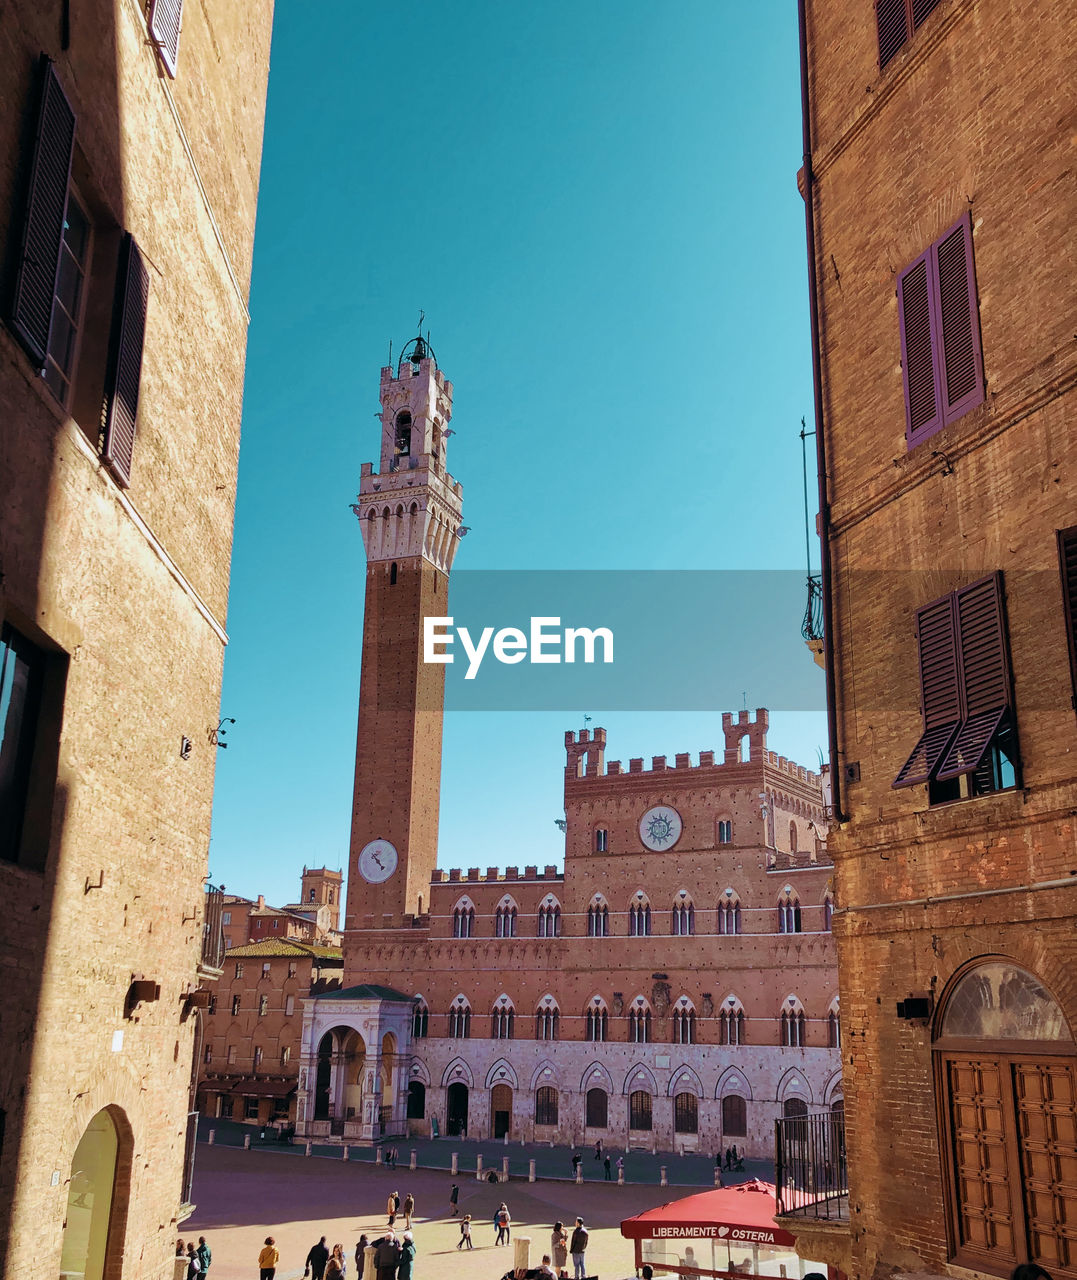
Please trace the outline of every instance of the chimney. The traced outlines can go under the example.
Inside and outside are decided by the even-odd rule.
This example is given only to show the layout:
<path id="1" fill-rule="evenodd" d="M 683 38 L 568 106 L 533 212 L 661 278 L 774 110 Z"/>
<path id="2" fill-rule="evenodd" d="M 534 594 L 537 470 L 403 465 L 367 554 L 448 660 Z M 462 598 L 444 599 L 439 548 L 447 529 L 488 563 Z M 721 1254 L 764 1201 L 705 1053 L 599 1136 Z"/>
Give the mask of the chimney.
<path id="1" fill-rule="evenodd" d="M 257 900 L 257 910 L 264 910 L 265 906 L 265 898 L 263 894 L 259 894 Z"/>

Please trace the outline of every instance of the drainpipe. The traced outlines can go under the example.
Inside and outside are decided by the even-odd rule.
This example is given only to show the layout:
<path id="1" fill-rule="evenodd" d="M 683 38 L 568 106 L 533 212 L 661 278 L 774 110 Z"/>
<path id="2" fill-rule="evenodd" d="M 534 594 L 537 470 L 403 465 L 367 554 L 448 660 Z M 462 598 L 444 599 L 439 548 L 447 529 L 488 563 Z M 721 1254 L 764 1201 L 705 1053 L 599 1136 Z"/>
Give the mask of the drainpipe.
<path id="1" fill-rule="evenodd" d="M 811 129 L 811 111 L 806 16 L 806 0 L 798 0 L 798 15 L 801 82 L 805 219 L 808 263 L 815 428 L 819 498 L 821 569 L 820 576 L 823 611 L 823 644 L 832 798 L 833 820 L 839 824 L 848 819 L 842 808 L 833 642 L 833 597 L 831 581 L 830 527 L 820 341 L 819 304 L 816 258 Z"/>

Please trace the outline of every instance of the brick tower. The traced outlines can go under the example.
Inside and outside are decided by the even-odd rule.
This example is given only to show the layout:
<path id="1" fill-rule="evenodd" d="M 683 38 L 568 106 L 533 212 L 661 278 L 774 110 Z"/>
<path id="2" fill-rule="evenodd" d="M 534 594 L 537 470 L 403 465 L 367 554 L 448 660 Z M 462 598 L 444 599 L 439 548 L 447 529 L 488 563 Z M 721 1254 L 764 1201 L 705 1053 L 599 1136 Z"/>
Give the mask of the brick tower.
<path id="1" fill-rule="evenodd" d="M 346 926 L 346 930 L 400 926 L 404 914 L 421 914 L 428 906 L 429 886 L 437 855 L 444 685 L 444 666 L 423 663 L 423 618 L 447 614 L 448 577 L 461 533 L 461 488 L 446 471 L 447 428 L 452 412 L 452 384 L 445 379 L 427 342 L 420 335 L 406 346 L 395 375 L 391 365 L 380 370 L 381 473 L 363 463 L 357 513 L 368 558 Z"/>

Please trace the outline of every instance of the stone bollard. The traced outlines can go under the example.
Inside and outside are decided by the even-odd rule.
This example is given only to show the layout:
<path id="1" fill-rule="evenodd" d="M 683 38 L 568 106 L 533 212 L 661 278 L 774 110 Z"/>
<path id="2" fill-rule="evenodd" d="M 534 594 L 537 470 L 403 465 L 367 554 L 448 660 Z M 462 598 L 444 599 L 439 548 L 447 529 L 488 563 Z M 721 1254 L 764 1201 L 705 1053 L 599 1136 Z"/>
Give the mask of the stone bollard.
<path id="1" fill-rule="evenodd" d="M 529 1261 L 531 1237 L 517 1235 L 513 1242 L 514 1248 L 514 1270 L 519 1271 L 528 1269 L 530 1265 Z"/>
<path id="2" fill-rule="evenodd" d="M 623 1167 L 618 1167 L 618 1185 L 623 1186 L 624 1184 L 624 1171 Z"/>
<path id="3" fill-rule="evenodd" d="M 509 1181 L 509 1157 L 505 1156 L 502 1160 L 501 1181 Z"/>
<path id="4" fill-rule="evenodd" d="M 249 1150 L 251 1147 L 251 1134 L 244 1134 L 243 1145 L 244 1150 Z"/>
<path id="5" fill-rule="evenodd" d="M 410 1154 L 409 1169 L 412 1170 L 417 1170 L 417 1150 L 411 1150 Z"/>
<path id="6" fill-rule="evenodd" d="M 509 1137 L 507 1131 L 503 1136 L 503 1145 L 507 1147 L 509 1143 Z"/>
<path id="7" fill-rule="evenodd" d="M 529 1176 L 528 1181 L 533 1184 L 536 1180 L 536 1162 L 534 1158 L 529 1161 Z"/>
<path id="8" fill-rule="evenodd" d="M 215 1145 L 215 1129 L 210 1129 L 208 1133 L 207 1144 L 210 1145 Z"/>
<path id="9" fill-rule="evenodd" d="M 459 1153 L 454 1151 L 451 1155 L 451 1168 L 450 1172 L 454 1176 L 458 1175 Z"/>
<path id="10" fill-rule="evenodd" d="M 476 1180 L 482 1181 L 483 1173 L 483 1158 L 480 1152 L 476 1158 Z"/>
<path id="11" fill-rule="evenodd" d="M 375 1165 L 381 1165 L 384 1161 L 384 1153 L 382 1147 L 378 1146 L 375 1152 Z"/>
<path id="12" fill-rule="evenodd" d="M 305 1145 L 305 1157 L 312 1157 L 312 1142 L 308 1140 Z"/>
<path id="13" fill-rule="evenodd" d="M 717 1188 L 723 1186 L 721 1170 L 716 1165 L 714 1172 L 714 1184 Z"/>
<path id="14" fill-rule="evenodd" d="M 575 1173 L 575 1182 L 578 1184 L 582 1184 L 583 1180 L 582 1175 L 582 1164 L 577 1165 Z"/>
<path id="15" fill-rule="evenodd" d="M 349 1158 L 349 1147 L 345 1144 L 342 1148 L 342 1155 L 341 1157 L 342 1161 L 347 1162 Z"/>
<path id="16" fill-rule="evenodd" d="M 375 1256 L 376 1250 L 374 1246 L 368 1244 L 364 1252 L 364 1276 L 374 1277 L 376 1272 L 375 1261 Z"/>
<path id="17" fill-rule="evenodd" d="M 664 1187 L 668 1186 L 667 1167 L 666 1165 L 660 1166 L 660 1186 Z"/>

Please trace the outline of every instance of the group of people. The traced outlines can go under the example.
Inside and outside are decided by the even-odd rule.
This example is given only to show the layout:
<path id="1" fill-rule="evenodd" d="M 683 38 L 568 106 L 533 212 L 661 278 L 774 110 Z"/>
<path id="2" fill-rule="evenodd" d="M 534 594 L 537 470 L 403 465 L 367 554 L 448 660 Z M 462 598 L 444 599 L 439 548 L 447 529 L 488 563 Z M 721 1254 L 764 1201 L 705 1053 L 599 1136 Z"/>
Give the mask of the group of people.
<path id="1" fill-rule="evenodd" d="M 398 1154 L 398 1150 L 395 1146 L 385 1148 L 383 1156 L 383 1160 L 386 1167 L 395 1169 L 397 1166 Z"/>
<path id="2" fill-rule="evenodd" d="M 743 1152 L 739 1152 L 735 1144 L 725 1150 L 724 1157 L 724 1166 L 726 1170 L 739 1171 L 744 1171 L 744 1157 Z M 721 1171 L 723 1156 L 720 1152 L 715 1159 L 716 1168 Z"/>
<path id="3" fill-rule="evenodd" d="M 559 1221 L 552 1226 L 550 1252 L 543 1254 L 540 1265 L 534 1268 L 511 1270 L 501 1280 L 568 1280 L 567 1264 L 571 1254 L 574 1280 L 586 1280 L 586 1256 L 589 1234 L 582 1217 L 577 1217 L 570 1237 L 563 1223 Z"/>
<path id="4" fill-rule="evenodd" d="M 212 1259 L 212 1253 L 204 1236 L 200 1236 L 197 1245 L 193 1242 L 186 1243 L 181 1239 L 177 1240 L 176 1258 L 187 1258 L 186 1280 L 200 1280 L 207 1275 Z"/>
<path id="5" fill-rule="evenodd" d="M 602 1141 L 598 1140 L 595 1144 L 594 1160 L 602 1160 L 603 1164 L 605 1181 L 612 1181 L 612 1173 L 613 1165 L 608 1154 L 603 1155 Z M 571 1162 L 573 1179 L 578 1179 L 579 1171 L 582 1160 L 581 1154 L 577 1151 L 573 1154 Z M 624 1161 L 623 1156 L 619 1156 L 616 1162 L 619 1178 L 624 1168 Z"/>
<path id="6" fill-rule="evenodd" d="M 372 1242 L 365 1233 L 360 1236 L 354 1251 L 355 1280 L 412 1280 L 416 1250 L 413 1234 L 409 1228 L 399 1235 L 391 1228 Z M 348 1262 L 342 1245 L 338 1243 L 330 1249 L 323 1235 L 308 1252 L 303 1275 L 311 1280 L 347 1280 Z M 268 1237 L 259 1259 L 262 1280 L 274 1280 L 276 1266 L 279 1262 L 279 1252 L 272 1237 Z M 366 1274 L 366 1254 L 369 1247 L 374 1248 L 373 1273 Z"/>
<path id="7" fill-rule="evenodd" d="M 403 1213 L 405 1229 L 410 1230 L 412 1226 L 412 1216 L 414 1212 L 415 1204 L 414 1198 L 409 1191 L 402 1203 L 399 1193 L 394 1190 L 389 1195 L 387 1202 L 388 1224 L 390 1228 L 394 1227 L 398 1213 Z"/>

